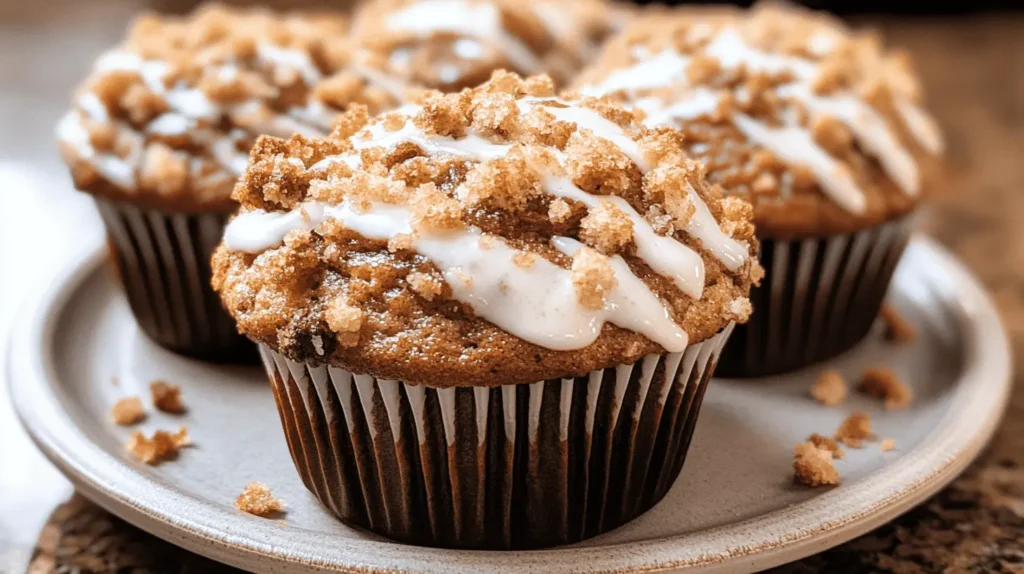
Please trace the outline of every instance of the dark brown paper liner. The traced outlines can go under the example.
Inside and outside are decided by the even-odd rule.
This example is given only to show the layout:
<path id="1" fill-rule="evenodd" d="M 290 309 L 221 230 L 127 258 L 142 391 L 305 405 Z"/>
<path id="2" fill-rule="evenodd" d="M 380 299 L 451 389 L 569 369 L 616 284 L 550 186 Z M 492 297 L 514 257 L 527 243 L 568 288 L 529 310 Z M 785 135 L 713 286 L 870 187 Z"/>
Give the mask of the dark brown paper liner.
<path id="1" fill-rule="evenodd" d="M 707 341 L 689 346 L 684 352 L 649 356 L 636 363 L 595 371 L 586 376 L 488 388 L 431 388 L 349 373 L 339 368 L 293 362 L 261 344 L 261 353 L 274 391 L 292 458 L 304 483 L 330 511 L 347 522 L 400 541 L 431 546 L 475 548 L 532 548 L 578 541 L 612 529 L 648 510 L 664 496 L 682 468 L 703 396 L 731 326 Z"/>
<path id="2" fill-rule="evenodd" d="M 912 218 L 907 217 L 850 234 L 831 237 L 796 240 L 780 240 L 766 239 L 761 241 L 761 263 L 766 272 L 762 285 L 750 292 L 754 311 L 748 323 L 738 326 L 722 354 L 718 375 L 726 377 L 758 377 L 792 371 L 833 357 L 851 348 L 866 336 L 879 312 L 895 270 L 912 232 Z"/>
<path id="3" fill-rule="evenodd" d="M 221 239 L 228 215 L 215 213 L 203 214 L 173 213 L 141 208 L 125 203 L 96 198 L 97 205 L 106 228 L 111 255 L 133 313 L 142 331 L 161 346 L 182 354 L 219 362 L 255 362 L 256 350 L 253 344 L 237 333 L 234 322 L 223 309 L 219 299 L 210 285 L 211 276 L 210 259 L 213 250 Z"/>

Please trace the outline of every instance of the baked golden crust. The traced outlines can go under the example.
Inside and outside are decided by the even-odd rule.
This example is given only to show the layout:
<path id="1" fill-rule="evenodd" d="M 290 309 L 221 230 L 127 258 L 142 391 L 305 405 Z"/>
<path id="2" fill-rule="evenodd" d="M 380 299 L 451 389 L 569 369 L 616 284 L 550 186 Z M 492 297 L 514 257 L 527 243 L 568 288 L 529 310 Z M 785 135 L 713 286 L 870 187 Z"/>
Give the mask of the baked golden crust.
<path id="1" fill-rule="evenodd" d="M 352 34 L 358 44 L 372 53 L 376 65 L 409 82 L 445 91 L 453 91 L 482 84 L 495 70 L 506 69 L 525 75 L 547 73 L 563 86 L 587 62 L 594 56 L 599 45 L 613 30 L 614 23 L 625 15 L 616 11 L 603 0 L 540 0 L 532 2 L 513 0 L 371 0 L 361 6 L 354 19 Z"/>
<path id="2" fill-rule="evenodd" d="M 597 61 L 577 78 L 572 88 L 635 105 L 646 111 L 645 123 L 673 125 L 684 131 L 688 153 L 706 164 L 710 181 L 721 185 L 727 194 L 743 197 L 753 202 L 758 236 L 782 239 L 853 232 L 910 213 L 935 173 L 942 142 L 936 128 L 919 107 L 923 97 L 908 54 L 885 51 L 879 38 L 869 33 L 854 33 L 826 14 L 764 3 L 748 11 L 728 8 L 663 10 L 638 19 L 606 45 Z M 647 82 L 638 88 L 622 87 L 623 73 L 662 57 L 662 81 Z M 838 200 L 831 187 L 838 187 L 841 180 L 861 193 L 863 205 L 855 208 Z M 759 127 L 785 142 L 774 147 L 752 129 Z M 797 147 L 816 148 L 795 157 Z M 801 140 L 783 130 L 798 130 Z"/>
<path id="3" fill-rule="evenodd" d="M 78 92 L 74 105 L 58 126 L 58 145 L 78 189 L 113 199 L 175 211 L 198 212 L 225 212 L 234 208 L 229 195 L 256 135 L 268 133 L 279 135 L 329 133 L 334 116 L 356 102 L 378 112 L 402 104 L 402 94 L 388 82 L 374 82 L 364 62 L 358 61 L 346 38 L 347 20 L 344 16 L 290 14 L 280 15 L 256 9 L 233 9 L 209 5 L 184 18 L 143 15 L 133 23 L 124 42 L 100 58 Z"/>
<path id="4" fill-rule="evenodd" d="M 254 211 L 299 213 L 308 222 L 310 202 L 337 206 L 343 202 L 357 212 L 368 212 L 376 204 L 412 210 L 412 231 L 373 241 L 331 218 L 289 232 L 280 244 L 254 254 L 220 245 L 213 259 L 213 285 L 244 334 L 297 361 L 326 362 L 359 373 L 433 386 L 513 384 L 581 374 L 665 351 L 661 346 L 640 334 L 606 323 L 593 343 L 579 350 L 556 350 L 530 343 L 475 315 L 471 307 L 453 298 L 453 280 L 472 283 L 474 277 L 443 275 L 432 261 L 414 249 L 414 237 L 430 232 L 478 229 L 481 250 L 504 244 L 518 250 L 513 263 L 526 269 L 542 263 L 570 270 L 578 304 L 585 309 L 599 306 L 616 280 L 607 270 L 612 258 L 621 257 L 694 344 L 749 315 L 748 289 L 760 276 L 749 203 L 723 196 L 705 181 L 702 167 L 681 153 L 678 132 L 667 128 L 647 129 L 634 123 L 632 114 L 619 106 L 592 98 L 568 101 L 555 99 L 552 81 L 543 77 L 521 80 L 513 74 L 498 73 L 486 85 L 457 94 L 431 94 L 420 109 L 388 113 L 371 121 L 361 108 L 345 113 L 329 139 L 260 138 L 252 151 L 249 168 L 234 190 L 243 216 Z M 698 253 L 706 271 L 700 300 L 687 296 L 674 281 L 653 271 L 638 254 L 632 227 L 623 224 L 621 210 L 633 211 L 658 233 L 670 236 Z M 745 260 L 732 271 L 684 230 L 694 211 L 687 186 L 699 197 L 721 229 L 744 249 Z M 557 120 L 553 115 L 566 107 L 618 129 L 644 153 L 645 171 L 620 148 L 571 121 Z M 607 198 L 591 205 L 549 193 L 537 166 L 568 179 L 584 193 Z M 426 150 L 425 137 L 448 143 L 470 141 L 484 149 L 501 149 L 484 159 Z M 571 257 L 553 246 L 553 237 L 577 239 L 584 246 Z M 421 136 L 421 144 L 395 136 L 411 130 Z"/>

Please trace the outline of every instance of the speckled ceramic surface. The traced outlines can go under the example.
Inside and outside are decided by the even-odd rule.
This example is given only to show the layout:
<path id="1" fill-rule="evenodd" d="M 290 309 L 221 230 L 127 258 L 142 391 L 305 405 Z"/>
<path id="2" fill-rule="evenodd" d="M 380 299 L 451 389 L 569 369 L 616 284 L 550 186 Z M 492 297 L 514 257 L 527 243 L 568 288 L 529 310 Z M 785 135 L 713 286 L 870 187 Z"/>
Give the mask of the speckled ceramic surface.
<path id="1" fill-rule="evenodd" d="M 332 518 L 303 487 L 291 463 L 265 376 L 257 370 L 214 366 L 172 355 L 143 338 L 97 251 L 82 258 L 78 266 L 53 279 L 36 306 L 26 309 L 13 332 L 7 369 L 17 410 L 39 446 L 86 494 L 117 515 L 176 544 L 228 563 L 255 571 L 475 571 L 513 568 L 537 572 L 673 570 L 687 568 L 752 572 L 836 545 L 910 508 L 953 478 L 983 446 L 996 424 L 1007 397 L 1010 365 L 1005 333 L 986 295 L 957 262 L 928 239 L 916 238 L 898 272 L 890 301 L 918 326 L 919 337 L 911 346 L 891 346 L 876 335 L 830 363 L 854 380 L 866 366 L 891 366 L 917 393 L 912 409 L 892 414 L 870 399 L 855 395 L 839 409 L 824 408 L 805 396 L 817 369 L 755 383 L 714 379 L 711 383 L 685 468 L 667 497 L 652 510 L 617 530 L 569 547 L 527 552 L 467 552 L 403 546 L 345 526 Z M 156 378 L 180 384 L 189 412 L 180 418 L 153 412 L 141 429 L 189 427 L 195 443 L 176 460 L 151 468 L 133 461 L 121 450 L 130 430 L 108 423 L 109 408 L 120 395 L 146 394 L 147 383 Z M 883 454 L 875 442 L 836 463 L 844 483 L 835 489 L 806 490 L 791 484 L 791 446 L 814 431 L 829 435 L 854 408 L 872 413 L 876 434 L 894 439 L 896 448 Z M 231 504 L 244 485 L 253 479 L 267 483 L 288 505 L 288 513 L 274 521 L 241 514 Z"/>

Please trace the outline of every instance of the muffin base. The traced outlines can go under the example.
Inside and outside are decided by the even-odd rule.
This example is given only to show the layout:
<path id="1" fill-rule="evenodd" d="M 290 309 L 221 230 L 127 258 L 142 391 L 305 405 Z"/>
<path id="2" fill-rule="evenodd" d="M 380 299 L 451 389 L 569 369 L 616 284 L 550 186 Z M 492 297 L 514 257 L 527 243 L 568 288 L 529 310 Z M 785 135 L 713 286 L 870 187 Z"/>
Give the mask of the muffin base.
<path id="1" fill-rule="evenodd" d="M 747 324 L 739 325 L 723 352 L 718 375 L 729 377 L 758 377 L 792 371 L 833 357 L 853 347 L 867 335 L 879 312 L 894 272 L 912 234 L 913 218 L 909 216 L 845 235 L 797 240 L 762 239 L 760 260 L 766 274 L 761 286 L 752 289 L 750 298 L 755 310 Z"/>
<path id="2" fill-rule="evenodd" d="M 648 356 L 636 363 L 594 371 L 584 376 L 505 386 L 432 388 L 351 373 L 339 368 L 291 361 L 263 344 L 259 346 L 273 389 L 293 461 L 306 487 L 335 515 L 350 523 L 403 542 L 442 547 L 507 549 L 541 547 L 578 541 L 615 528 L 649 509 L 665 495 L 682 468 L 705 391 L 722 347 L 733 329 L 731 325 L 718 334 L 679 353 Z"/>
<path id="3" fill-rule="evenodd" d="M 223 309 L 219 299 L 210 285 L 211 276 L 210 259 L 213 250 L 220 241 L 228 216 L 220 213 L 176 213 L 138 207 L 130 204 L 97 197 L 96 202 L 107 232 L 109 250 L 133 313 L 142 331 L 153 341 L 174 352 L 209 361 L 231 363 L 255 363 L 257 354 L 255 346 L 237 332 L 234 322 Z"/>

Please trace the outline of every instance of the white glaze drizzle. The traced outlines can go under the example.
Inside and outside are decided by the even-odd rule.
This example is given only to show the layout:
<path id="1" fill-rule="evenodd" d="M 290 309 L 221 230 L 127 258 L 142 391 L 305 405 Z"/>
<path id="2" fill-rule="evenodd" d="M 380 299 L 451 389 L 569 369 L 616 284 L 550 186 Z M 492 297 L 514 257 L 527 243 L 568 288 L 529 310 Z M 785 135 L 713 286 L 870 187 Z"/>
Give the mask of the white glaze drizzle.
<path id="1" fill-rule="evenodd" d="M 805 58 L 767 53 L 748 45 L 734 28 L 724 28 L 703 48 L 703 53 L 716 59 L 723 69 L 732 70 L 742 66 L 751 71 L 771 74 L 790 72 L 798 81 L 781 86 L 777 91 L 780 96 L 802 102 L 810 112 L 830 115 L 847 126 L 862 149 L 880 162 L 884 170 L 905 193 L 914 197 L 919 193 L 920 179 L 917 165 L 912 155 L 899 141 L 882 116 L 864 101 L 849 93 L 824 96 L 816 95 L 810 85 L 818 73 L 818 64 Z M 791 123 L 780 128 L 771 127 L 748 116 L 733 113 L 733 121 L 749 138 L 791 163 L 805 165 L 813 172 L 824 190 L 834 201 L 853 213 L 862 213 L 865 208 L 864 192 L 854 181 L 850 173 L 813 140 L 806 128 Z M 619 91 L 630 93 L 665 86 L 684 79 L 690 58 L 669 49 L 624 69 L 613 72 L 599 84 L 581 89 L 584 94 L 598 95 Z M 651 98 L 640 99 L 636 105 L 647 112 L 646 126 L 664 125 L 713 113 L 718 105 L 718 95 L 708 89 L 699 87 L 666 105 Z M 930 153 L 941 153 L 942 143 L 938 128 L 926 113 L 904 98 L 897 98 L 896 106 L 908 131 Z M 815 53 L 826 53 L 833 48 L 834 38 L 823 36 L 814 40 Z"/>
<path id="2" fill-rule="evenodd" d="M 519 71 L 529 74 L 540 72 L 542 65 L 536 55 L 522 40 L 506 31 L 503 25 L 500 11 L 497 6 L 489 2 L 472 2 L 468 0 L 429 0 L 415 3 L 389 15 L 385 24 L 390 30 L 410 33 L 419 38 L 426 38 L 441 32 L 455 33 L 477 39 L 500 51 Z"/>
<path id="3" fill-rule="evenodd" d="M 530 267 L 517 266 L 513 260 L 521 252 L 509 246 L 499 237 L 488 236 L 486 247 L 481 244 L 483 232 L 471 227 L 464 230 L 430 233 L 420 230 L 411 247 L 435 264 L 452 290 L 455 299 L 470 306 L 476 315 L 521 339 L 555 350 L 581 349 L 596 340 L 606 322 L 640 333 L 672 352 L 681 350 L 687 346 L 687 336 L 675 323 L 661 301 L 629 268 L 620 256 L 608 258 L 618 284 L 606 294 L 604 308 L 595 310 L 578 305 L 571 271 L 538 256 Z M 329 218 L 369 239 L 386 240 L 399 234 L 411 233 L 413 213 L 406 207 L 374 203 L 368 211 L 357 212 L 344 202 L 336 206 L 308 203 L 290 212 L 249 211 L 238 216 L 227 227 L 223 241 L 230 250 L 258 253 L 279 246 L 287 234 L 296 229 L 310 230 Z M 570 238 L 554 237 L 551 245 L 571 257 L 583 245 Z"/>

